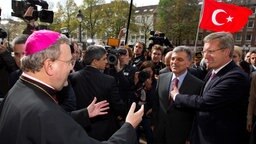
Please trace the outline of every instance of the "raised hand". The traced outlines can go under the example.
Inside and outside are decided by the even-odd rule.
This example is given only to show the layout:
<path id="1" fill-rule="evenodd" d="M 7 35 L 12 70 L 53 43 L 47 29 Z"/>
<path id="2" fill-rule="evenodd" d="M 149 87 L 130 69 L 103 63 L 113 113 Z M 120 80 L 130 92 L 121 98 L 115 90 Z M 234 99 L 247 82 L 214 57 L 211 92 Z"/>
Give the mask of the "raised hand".
<path id="1" fill-rule="evenodd" d="M 29 6 L 24 15 L 24 17 L 32 17 L 33 15 L 34 9 L 31 5 L 30 8 Z"/>
<path id="2" fill-rule="evenodd" d="M 97 99 L 95 96 L 92 102 L 87 108 L 89 116 L 89 118 L 90 118 L 100 115 L 104 115 L 108 113 L 109 112 L 105 111 L 109 109 L 109 103 L 105 100 L 101 101 L 97 103 L 96 104 Z"/>
<path id="3" fill-rule="evenodd" d="M 140 109 L 136 112 L 134 112 L 136 107 L 136 104 L 133 102 L 128 113 L 126 118 L 126 122 L 130 123 L 135 129 L 137 126 L 138 126 L 142 119 L 142 117 L 144 113 L 144 105 L 142 105 Z"/>

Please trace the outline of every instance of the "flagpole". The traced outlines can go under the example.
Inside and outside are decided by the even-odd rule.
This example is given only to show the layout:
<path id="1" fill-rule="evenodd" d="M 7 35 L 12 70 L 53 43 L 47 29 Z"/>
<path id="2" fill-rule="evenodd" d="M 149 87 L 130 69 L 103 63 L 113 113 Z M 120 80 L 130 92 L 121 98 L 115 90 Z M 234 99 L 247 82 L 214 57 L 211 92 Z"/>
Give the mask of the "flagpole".
<path id="1" fill-rule="evenodd" d="M 197 45 L 199 33 L 200 28 L 199 27 L 202 17 L 203 10 L 205 2 L 204 1 L 204 0 L 203 1 L 201 5 L 201 10 L 200 11 L 199 22 L 197 28 L 196 36 L 194 49 L 194 53 L 196 53 L 197 47 Z M 200 3 L 199 2 L 199 4 L 200 4 Z"/>

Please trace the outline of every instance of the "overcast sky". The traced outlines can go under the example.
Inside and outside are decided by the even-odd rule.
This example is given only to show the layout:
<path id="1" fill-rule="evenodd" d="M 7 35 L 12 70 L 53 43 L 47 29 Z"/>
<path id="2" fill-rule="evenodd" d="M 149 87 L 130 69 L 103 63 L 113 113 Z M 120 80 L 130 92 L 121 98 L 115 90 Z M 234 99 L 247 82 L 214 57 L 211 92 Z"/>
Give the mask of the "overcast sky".
<path id="1" fill-rule="evenodd" d="M 13 0 L 0 0 L 0 6 L 2 9 L 2 13 L 1 15 L 2 19 L 5 18 L 9 18 L 11 15 L 11 1 Z M 159 0 L 133 0 L 133 4 L 137 6 L 143 6 L 150 5 L 154 5 L 159 3 Z M 47 1 L 50 5 L 50 3 L 54 3 L 55 6 L 58 1 L 64 2 L 67 0 L 44 0 Z M 74 0 L 78 5 L 82 3 L 83 0 Z M 107 4 L 108 3 L 112 1 L 113 0 L 105 0 Z"/>

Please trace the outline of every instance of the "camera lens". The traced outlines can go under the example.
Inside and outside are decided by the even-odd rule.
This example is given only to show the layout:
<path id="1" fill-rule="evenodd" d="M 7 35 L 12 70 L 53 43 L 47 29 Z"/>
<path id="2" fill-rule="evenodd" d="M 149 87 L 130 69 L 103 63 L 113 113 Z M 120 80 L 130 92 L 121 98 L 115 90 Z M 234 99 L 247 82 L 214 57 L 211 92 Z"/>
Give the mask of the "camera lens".
<path id="1" fill-rule="evenodd" d="M 117 63 L 117 56 L 116 56 L 112 54 L 108 54 L 108 55 L 107 59 L 109 64 L 114 65 Z"/>

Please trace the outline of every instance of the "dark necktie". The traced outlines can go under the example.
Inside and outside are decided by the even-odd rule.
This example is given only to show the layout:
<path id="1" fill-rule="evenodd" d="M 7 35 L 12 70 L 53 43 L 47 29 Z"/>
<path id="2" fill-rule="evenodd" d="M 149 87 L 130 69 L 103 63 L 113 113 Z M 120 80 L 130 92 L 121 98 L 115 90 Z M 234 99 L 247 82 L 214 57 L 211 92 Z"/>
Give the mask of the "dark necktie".
<path id="1" fill-rule="evenodd" d="M 179 87 L 179 79 L 178 78 L 174 78 L 171 83 L 170 88 L 169 95 L 169 99 L 173 99 L 171 97 L 171 92 L 173 89 L 175 85 L 178 89 Z"/>
<path id="2" fill-rule="evenodd" d="M 178 84 L 179 82 L 178 78 L 174 78 L 171 83 L 170 87 L 169 96 L 169 109 L 170 109 L 173 103 L 173 100 L 171 96 L 171 92 L 174 88 L 174 86 L 178 88 Z"/>
<path id="3" fill-rule="evenodd" d="M 170 93 L 172 89 L 173 91 L 175 85 L 178 89 L 178 85 L 179 81 L 178 78 L 174 78 L 171 83 L 170 88 Z"/>
<path id="4" fill-rule="evenodd" d="M 173 90 L 174 86 L 178 88 L 178 85 L 179 81 L 176 77 L 173 81 L 173 86 L 172 88 Z"/>

